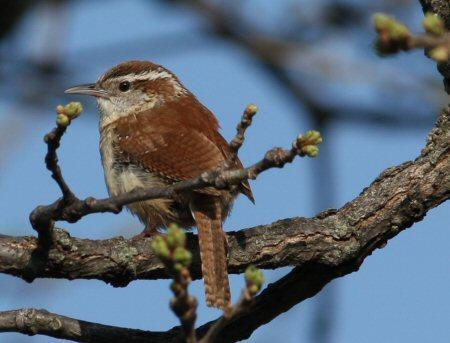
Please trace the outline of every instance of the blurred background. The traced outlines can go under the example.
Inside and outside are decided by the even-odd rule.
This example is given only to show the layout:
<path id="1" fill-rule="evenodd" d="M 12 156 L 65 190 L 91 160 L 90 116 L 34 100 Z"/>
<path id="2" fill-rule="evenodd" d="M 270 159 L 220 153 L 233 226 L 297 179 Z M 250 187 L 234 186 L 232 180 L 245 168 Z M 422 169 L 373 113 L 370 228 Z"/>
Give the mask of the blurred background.
<path id="1" fill-rule="evenodd" d="M 288 146 L 297 134 L 309 129 L 319 129 L 326 138 L 318 158 L 299 160 L 283 169 L 266 172 L 252 185 L 256 199 L 255 207 L 244 198 L 239 198 L 225 227 L 229 230 L 236 230 L 293 216 L 312 216 L 325 208 L 338 207 L 357 196 L 383 169 L 417 157 L 440 109 L 448 101 L 434 63 L 418 51 L 381 60 L 373 50 L 372 14 L 379 11 L 390 12 L 419 32 L 423 15 L 418 0 L 297 0 L 195 1 L 191 0 L 67 1 L 40 1 L 2 0 L 0 23 L 0 233 L 11 235 L 35 235 L 28 222 L 29 212 L 38 204 L 48 204 L 60 195 L 44 166 L 45 147 L 41 137 L 54 126 L 56 104 L 77 100 L 83 101 L 85 111 L 64 136 L 59 154 L 64 176 L 79 197 L 107 195 L 98 150 L 98 119 L 94 100 L 67 96 L 62 92 L 72 85 L 95 81 L 103 72 L 121 61 L 133 59 L 151 60 L 172 70 L 199 99 L 219 117 L 225 138 L 231 138 L 242 111 L 248 103 L 256 103 L 260 109 L 241 152 L 241 159 L 247 165 L 261 158 L 265 151 L 274 146 Z M 446 203 L 431 211 L 423 221 L 400 235 L 369 257 L 358 272 L 332 282 L 316 297 L 302 303 L 255 332 L 248 342 L 399 342 L 450 342 L 450 261 L 449 238 L 450 204 Z M 115 288 L 98 281 L 37 280 L 31 284 L 10 276 L 0 275 L 0 310 L 35 307 L 76 318 L 113 325 L 158 331 L 166 330 L 179 323 L 167 305 L 171 296 L 167 281 L 137 281 L 124 288 Z M 119 215 L 92 215 L 73 225 L 60 223 L 73 236 L 96 239 L 121 235 L 129 238 L 142 230 L 141 224 L 126 211 Z M 198 325 L 217 317 L 220 313 L 204 306 L 202 282 L 196 280 L 190 290 L 200 299 Z M 0 342 L 54 342 L 58 340 L 42 336 L 29 337 L 17 334 L 1 334 Z M 242 276 L 234 274 L 231 278 L 234 299 L 244 284 Z M 275 281 L 290 269 L 265 271 L 268 282 Z"/>

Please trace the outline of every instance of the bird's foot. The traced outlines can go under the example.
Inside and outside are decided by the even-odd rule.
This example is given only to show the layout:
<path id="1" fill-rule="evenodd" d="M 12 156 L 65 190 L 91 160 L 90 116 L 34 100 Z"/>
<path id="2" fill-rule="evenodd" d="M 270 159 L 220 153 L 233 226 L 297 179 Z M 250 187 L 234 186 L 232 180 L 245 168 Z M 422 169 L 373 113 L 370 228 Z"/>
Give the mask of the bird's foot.
<path id="1" fill-rule="evenodd" d="M 145 228 L 141 233 L 136 235 L 132 237 L 132 240 L 138 240 L 147 238 L 151 238 L 157 235 L 158 233 L 158 231 L 157 230 L 152 228 L 152 229 Z"/>

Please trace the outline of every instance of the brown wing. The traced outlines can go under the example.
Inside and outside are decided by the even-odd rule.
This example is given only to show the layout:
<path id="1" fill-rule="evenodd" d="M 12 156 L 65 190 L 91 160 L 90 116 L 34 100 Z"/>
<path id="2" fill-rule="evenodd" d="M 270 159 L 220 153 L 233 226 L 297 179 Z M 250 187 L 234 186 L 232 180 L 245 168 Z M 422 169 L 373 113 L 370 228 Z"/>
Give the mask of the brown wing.
<path id="1" fill-rule="evenodd" d="M 138 165 L 160 175 L 175 181 L 187 179 L 195 177 L 206 171 L 219 167 L 224 160 L 223 153 L 207 136 L 197 130 L 180 125 L 177 122 L 163 119 L 159 120 L 155 117 L 149 118 L 142 114 L 138 117 L 124 118 L 121 125 L 116 126 L 118 137 L 118 147 L 131 163 Z"/>
<path id="2" fill-rule="evenodd" d="M 193 96 L 182 98 L 175 102 L 168 102 L 163 106 L 152 109 L 151 113 L 142 113 L 137 116 L 127 116 L 116 121 L 117 133 L 121 139 L 119 143 L 120 149 L 128 154 L 131 161 L 135 163 L 140 162 L 144 163 L 143 167 L 165 176 L 174 180 L 181 180 L 197 176 L 204 172 L 218 167 L 230 154 L 229 146 L 225 139 L 220 135 L 218 122 L 214 115 Z M 253 195 L 247 179 L 240 184 L 240 191 L 254 203 Z M 238 158 L 236 162 L 236 168 L 243 168 Z"/>

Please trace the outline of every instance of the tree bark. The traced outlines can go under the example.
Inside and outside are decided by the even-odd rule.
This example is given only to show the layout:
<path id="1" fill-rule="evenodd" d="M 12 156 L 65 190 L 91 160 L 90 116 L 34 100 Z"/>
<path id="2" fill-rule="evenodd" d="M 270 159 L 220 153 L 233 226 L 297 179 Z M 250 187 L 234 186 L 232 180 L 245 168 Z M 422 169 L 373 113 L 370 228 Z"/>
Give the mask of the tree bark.
<path id="1" fill-rule="evenodd" d="M 148 342 L 161 343 L 172 341 L 176 338 L 174 334 L 143 331 L 144 330 L 129 329 L 99 324 L 88 322 L 54 314 L 45 310 L 27 309 L 0 312 L 0 332 L 18 332 L 32 336 L 38 334 L 48 335 L 48 336 L 82 342 L 110 343 L 111 342 L 125 342 L 148 343 Z"/>

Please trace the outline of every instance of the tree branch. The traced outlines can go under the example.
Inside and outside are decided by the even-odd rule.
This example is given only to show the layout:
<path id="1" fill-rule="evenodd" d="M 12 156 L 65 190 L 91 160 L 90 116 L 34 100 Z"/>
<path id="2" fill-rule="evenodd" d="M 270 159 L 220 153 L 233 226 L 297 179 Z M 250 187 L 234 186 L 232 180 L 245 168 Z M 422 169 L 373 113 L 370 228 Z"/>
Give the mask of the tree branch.
<path id="1" fill-rule="evenodd" d="M 313 218 L 292 218 L 228 234 L 229 248 L 229 269 L 231 273 L 241 273 L 248 265 L 253 264 L 260 268 L 272 269 L 284 266 L 296 266 L 292 272 L 266 288 L 243 313 L 226 325 L 218 338 L 223 342 L 248 338 L 254 330 L 304 300 L 315 295 L 331 280 L 357 270 L 366 257 L 376 249 L 384 246 L 387 241 L 423 218 L 429 210 L 450 198 L 450 107 L 442 111 L 435 128 L 429 134 L 427 144 L 417 159 L 386 170 L 356 198 L 338 210 L 325 211 Z M 57 229 L 55 244 L 50 248 L 47 259 L 36 253 L 38 241 L 32 237 L 0 237 L 0 272 L 31 280 L 36 277 L 99 279 L 117 286 L 123 286 L 136 279 L 168 278 L 163 267 L 150 248 L 151 239 L 127 240 L 120 237 L 107 240 L 85 240 L 71 237 L 63 231 Z M 191 273 L 195 279 L 201 276 L 196 236 L 191 234 L 188 238 L 188 247 L 194 253 Z M 197 331 L 200 338 L 213 322 L 201 326 Z M 167 331 L 171 334 L 179 333 L 180 327 Z"/>
<path id="2" fill-rule="evenodd" d="M 178 333 L 150 332 L 146 331 L 129 329 L 99 324 L 88 322 L 54 314 L 44 310 L 30 309 L 21 309 L 17 310 L 0 312 L 0 332 L 17 332 L 32 336 L 38 334 L 81 342 L 90 342 L 103 343 L 118 342 L 163 343 L 178 340 Z"/>

